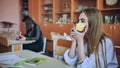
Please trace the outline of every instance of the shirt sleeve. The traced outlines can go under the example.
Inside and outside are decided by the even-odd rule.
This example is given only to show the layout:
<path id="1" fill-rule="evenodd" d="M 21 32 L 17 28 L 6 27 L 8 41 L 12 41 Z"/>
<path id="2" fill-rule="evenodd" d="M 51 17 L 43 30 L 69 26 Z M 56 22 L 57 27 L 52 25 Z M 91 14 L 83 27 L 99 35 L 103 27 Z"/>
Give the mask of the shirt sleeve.
<path id="1" fill-rule="evenodd" d="M 118 64 L 115 51 L 114 50 L 114 46 L 111 40 L 110 39 L 106 39 L 107 43 L 106 41 L 106 52 L 107 64 L 107 68 L 117 68 L 118 66 Z"/>
<path id="2" fill-rule="evenodd" d="M 95 58 L 93 56 L 93 54 L 89 57 L 90 58 L 86 57 L 81 64 L 76 62 L 79 62 L 77 60 L 78 56 L 73 57 L 75 58 L 70 58 L 68 54 L 69 54 L 70 49 L 66 50 L 66 52 L 64 53 L 64 57 L 65 61 L 68 65 L 77 65 L 77 68 L 93 68 L 92 64 L 94 63 L 90 62 L 94 60 L 91 58 Z"/>
<path id="3" fill-rule="evenodd" d="M 38 26 L 36 26 L 34 30 L 37 32 L 33 34 L 35 34 L 35 36 L 27 37 L 26 36 L 26 40 L 38 40 L 40 36 L 40 30 Z"/>
<path id="4" fill-rule="evenodd" d="M 73 57 L 75 58 L 70 58 L 68 54 L 69 54 L 70 49 L 67 49 L 64 54 L 64 58 L 65 62 L 69 65 L 75 65 L 77 61 L 77 56 Z"/>
<path id="5" fill-rule="evenodd" d="M 82 63 L 78 63 L 77 66 L 77 68 L 96 68 L 91 65 L 95 63 L 93 62 L 92 64 L 92 60 L 90 58 L 86 57 L 83 61 Z"/>

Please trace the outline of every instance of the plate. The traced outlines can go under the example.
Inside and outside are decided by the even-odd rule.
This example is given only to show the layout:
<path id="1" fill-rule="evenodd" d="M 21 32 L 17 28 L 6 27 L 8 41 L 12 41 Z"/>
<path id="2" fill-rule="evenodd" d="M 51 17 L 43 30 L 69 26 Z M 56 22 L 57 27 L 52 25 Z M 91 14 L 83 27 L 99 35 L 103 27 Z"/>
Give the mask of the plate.
<path id="1" fill-rule="evenodd" d="M 118 0 L 106 0 L 106 4 L 109 5 L 115 5 L 116 4 Z"/>

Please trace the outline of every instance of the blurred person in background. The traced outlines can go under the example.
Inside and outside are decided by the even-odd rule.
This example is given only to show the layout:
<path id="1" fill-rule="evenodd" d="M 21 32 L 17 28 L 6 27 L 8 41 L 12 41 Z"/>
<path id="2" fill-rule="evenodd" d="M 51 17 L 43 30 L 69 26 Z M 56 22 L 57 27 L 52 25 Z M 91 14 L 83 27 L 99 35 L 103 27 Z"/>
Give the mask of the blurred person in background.
<path id="1" fill-rule="evenodd" d="M 23 49 L 26 49 L 31 50 L 35 52 L 43 51 L 42 50 L 43 46 L 42 33 L 39 26 L 36 24 L 30 16 L 24 16 L 22 22 L 23 20 L 23 24 L 24 22 L 26 26 L 26 34 L 24 35 L 18 35 L 17 38 L 19 40 L 35 40 L 35 42 L 29 44 L 25 44 L 23 45 Z"/>

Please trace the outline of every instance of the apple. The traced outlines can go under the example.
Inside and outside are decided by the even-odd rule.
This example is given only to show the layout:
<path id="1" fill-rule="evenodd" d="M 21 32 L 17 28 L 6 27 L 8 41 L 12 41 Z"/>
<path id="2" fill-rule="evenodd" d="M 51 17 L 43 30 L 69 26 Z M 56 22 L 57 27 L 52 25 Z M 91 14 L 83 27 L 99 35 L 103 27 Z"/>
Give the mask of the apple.
<path id="1" fill-rule="evenodd" d="M 86 25 L 82 23 L 77 23 L 75 28 L 76 28 L 77 31 L 82 33 L 83 32 L 85 31 Z"/>
<path id="2" fill-rule="evenodd" d="M 24 37 L 20 36 L 17 38 L 21 39 Z"/>

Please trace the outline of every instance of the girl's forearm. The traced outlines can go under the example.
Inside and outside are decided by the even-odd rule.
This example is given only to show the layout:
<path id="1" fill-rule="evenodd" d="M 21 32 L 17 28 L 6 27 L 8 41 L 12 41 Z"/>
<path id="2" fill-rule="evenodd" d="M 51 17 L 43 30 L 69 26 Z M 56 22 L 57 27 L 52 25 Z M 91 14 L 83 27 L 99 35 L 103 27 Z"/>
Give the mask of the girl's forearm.
<path id="1" fill-rule="evenodd" d="M 78 41 L 78 61 L 80 61 L 84 59 L 85 57 L 84 49 L 84 45 L 83 40 L 82 41 Z"/>
<path id="2" fill-rule="evenodd" d="M 76 54 L 76 42 L 72 42 L 72 45 L 70 49 L 69 56 L 70 58 L 74 58 Z"/>

